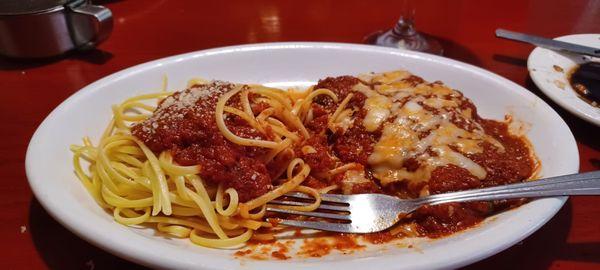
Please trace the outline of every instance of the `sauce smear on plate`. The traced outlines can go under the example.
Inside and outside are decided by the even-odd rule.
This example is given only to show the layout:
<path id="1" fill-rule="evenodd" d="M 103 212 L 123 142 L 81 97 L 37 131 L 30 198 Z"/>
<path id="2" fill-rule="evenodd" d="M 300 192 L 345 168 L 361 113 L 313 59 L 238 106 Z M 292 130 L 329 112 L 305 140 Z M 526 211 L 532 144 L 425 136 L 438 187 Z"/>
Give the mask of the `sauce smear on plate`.
<path id="1" fill-rule="evenodd" d="M 600 107 L 600 63 L 596 62 L 589 62 L 584 64 L 575 67 L 571 72 L 569 80 L 572 87 L 583 100 L 595 107 Z"/>

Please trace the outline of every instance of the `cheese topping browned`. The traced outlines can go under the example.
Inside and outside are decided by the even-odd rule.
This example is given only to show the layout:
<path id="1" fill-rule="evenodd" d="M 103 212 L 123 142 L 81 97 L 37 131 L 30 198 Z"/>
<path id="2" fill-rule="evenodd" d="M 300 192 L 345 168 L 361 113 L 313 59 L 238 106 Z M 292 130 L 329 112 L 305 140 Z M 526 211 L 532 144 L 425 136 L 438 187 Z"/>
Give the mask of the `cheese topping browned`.
<path id="1" fill-rule="evenodd" d="M 479 179 L 484 179 L 487 174 L 486 169 L 467 157 L 466 154 L 474 154 L 483 152 L 481 142 L 487 142 L 495 146 L 496 151 L 504 151 L 503 145 L 484 131 L 480 124 L 472 119 L 471 107 L 461 106 L 468 101 L 462 94 L 438 82 L 411 82 L 408 78 L 412 75 L 404 70 L 385 73 L 363 75 L 359 77 L 362 81 L 354 86 L 352 90 L 362 93 L 367 97 L 363 107 L 367 112 L 361 124 L 369 133 L 381 129 L 381 136 L 368 160 L 376 178 L 384 185 L 403 180 L 414 182 L 427 181 L 435 168 L 451 164 L 467 170 Z M 409 171 L 403 164 L 409 159 L 416 160 L 420 166 L 415 170 Z"/>

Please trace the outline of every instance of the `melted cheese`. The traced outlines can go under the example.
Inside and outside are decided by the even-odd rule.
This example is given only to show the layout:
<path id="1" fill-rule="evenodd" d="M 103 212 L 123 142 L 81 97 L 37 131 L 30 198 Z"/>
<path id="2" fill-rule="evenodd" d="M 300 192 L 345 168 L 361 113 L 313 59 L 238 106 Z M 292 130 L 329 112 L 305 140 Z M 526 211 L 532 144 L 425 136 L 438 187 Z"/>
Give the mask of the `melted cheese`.
<path id="1" fill-rule="evenodd" d="M 366 183 L 370 183 L 371 181 L 366 178 L 364 170 L 349 170 L 345 172 L 343 180 L 341 183 L 341 189 L 343 194 L 353 194 L 352 190 L 355 185 L 363 184 Z"/>
<path id="2" fill-rule="evenodd" d="M 461 104 L 467 101 L 460 92 L 451 89 L 440 83 L 423 83 L 413 86 L 411 81 L 403 81 L 411 75 L 403 70 L 389 73 L 363 75 L 358 77 L 373 86 L 373 88 L 360 83 L 352 88 L 368 97 L 363 108 L 368 112 L 362 123 L 366 130 L 372 132 L 382 127 L 382 134 L 367 162 L 374 169 L 374 176 L 380 180 L 383 185 L 399 181 L 407 181 L 414 183 L 430 180 L 431 173 L 435 168 L 451 164 L 467 170 L 477 178 L 484 179 L 487 174 L 485 168 L 468 158 L 468 154 L 475 154 L 483 152 L 482 143 L 487 142 L 495 146 L 497 151 L 504 151 L 502 144 L 484 132 L 480 124 L 473 120 L 473 111 L 469 108 L 461 109 Z M 414 159 L 420 164 L 415 171 L 408 171 L 404 166 L 406 159 Z M 352 182 L 358 181 L 357 175 L 348 175 Z M 455 123 L 465 124 L 465 129 L 458 127 Z"/>
<path id="3" fill-rule="evenodd" d="M 390 109 L 392 106 L 392 101 L 388 98 L 380 94 L 376 94 L 366 99 L 364 107 L 368 112 L 363 120 L 363 124 L 366 130 L 370 132 L 377 130 L 382 123 L 389 117 L 390 113 Z"/>

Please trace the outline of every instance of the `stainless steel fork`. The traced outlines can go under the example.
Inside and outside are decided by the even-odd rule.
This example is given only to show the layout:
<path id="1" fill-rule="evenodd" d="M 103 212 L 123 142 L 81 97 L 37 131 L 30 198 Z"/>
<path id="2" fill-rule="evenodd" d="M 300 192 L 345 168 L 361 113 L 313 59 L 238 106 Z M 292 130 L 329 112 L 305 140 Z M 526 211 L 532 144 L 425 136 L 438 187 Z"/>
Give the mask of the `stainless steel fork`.
<path id="1" fill-rule="evenodd" d="M 433 205 L 451 202 L 458 202 L 526 198 L 532 198 L 575 195 L 600 195 L 600 171 L 567 175 L 520 183 L 434 195 L 415 199 L 404 200 L 393 196 L 378 194 L 342 195 L 332 194 L 322 194 L 322 204 L 316 211 L 308 212 L 283 209 L 277 207 L 283 205 L 305 205 L 309 202 L 303 201 L 285 200 L 281 198 L 273 201 L 268 205 L 267 210 L 273 212 L 322 218 L 322 221 L 314 221 L 283 219 L 277 222 L 284 225 L 330 231 L 352 233 L 369 233 L 381 231 L 391 227 L 401 219 L 403 215 L 414 211 L 422 205 Z M 284 196 L 291 198 L 305 200 L 312 198 L 301 193 L 289 193 Z"/>

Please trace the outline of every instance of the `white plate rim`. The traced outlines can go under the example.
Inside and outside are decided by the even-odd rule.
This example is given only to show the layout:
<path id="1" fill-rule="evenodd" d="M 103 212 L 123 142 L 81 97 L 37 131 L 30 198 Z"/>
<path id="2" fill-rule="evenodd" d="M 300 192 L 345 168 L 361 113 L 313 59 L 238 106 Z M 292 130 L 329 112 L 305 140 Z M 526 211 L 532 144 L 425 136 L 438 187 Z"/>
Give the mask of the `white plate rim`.
<path id="1" fill-rule="evenodd" d="M 102 88 L 105 83 L 123 78 L 135 73 L 143 72 L 163 63 L 169 63 L 210 55 L 245 51 L 302 48 L 315 48 L 378 52 L 400 55 L 407 57 L 419 58 L 425 61 L 444 61 L 459 69 L 467 69 L 480 75 L 488 77 L 518 90 L 518 95 L 524 95 L 530 98 L 539 99 L 534 95 L 508 79 L 477 67 L 454 60 L 422 53 L 363 45 L 338 43 L 314 42 L 283 42 L 279 43 L 265 43 L 225 47 L 199 51 L 163 58 L 134 66 L 105 77 L 83 88 L 68 98 L 53 110 L 40 125 L 32 137 L 27 150 L 26 161 L 26 173 L 33 192 L 47 212 L 64 226 L 83 239 L 118 256 L 147 266 L 161 268 L 188 268 L 223 269 L 210 263 L 203 265 L 192 265 L 187 261 L 177 261 L 161 258 L 146 250 L 127 243 L 115 243 L 107 240 L 101 235 L 101 231 L 94 228 L 83 229 L 81 221 L 74 219 L 54 205 L 50 196 L 41 187 L 38 180 L 41 176 L 34 170 L 33 156 L 39 147 L 39 140 L 47 126 L 56 115 L 68 109 L 69 105 L 86 95 L 91 95 Z M 417 268 L 451 268 L 463 266 L 490 256 L 513 245 L 528 236 L 548 221 L 562 206 L 567 198 L 561 197 L 536 200 L 532 204 L 543 204 L 548 207 L 546 213 L 538 219 L 526 230 L 516 232 L 506 235 L 507 240 L 500 241 L 493 243 L 496 249 L 478 249 L 476 245 L 448 256 L 444 262 L 432 258 L 426 262 L 405 262 L 411 266 Z M 389 267 L 395 260 L 388 258 L 353 260 L 351 267 L 367 266 L 372 267 Z M 336 264 L 328 262 L 320 264 L 310 263 L 295 265 L 285 264 L 289 268 L 298 268 L 304 266 L 310 266 L 314 269 L 328 269 Z M 569 160 L 568 168 L 574 172 L 579 170 L 578 158 L 574 158 Z M 575 145 L 572 133 L 567 143 Z M 272 266 L 283 266 L 275 262 Z M 563 120 L 564 127 L 570 132 Z M 579 157 L 576 148 L 574 154 Z M 545 105 L 544 101 L 538 101 Z"/>
<path id="2" fill-rule="evenodd" d="M 600 113 L 595 116 L 583 111 L 592 107 L 584 101 L 577 99 L 573 101 L 568 100 L 560 94 L 565 91 L 573 92 L 568 96 L 577 96 L 568 82 L 565 85 L 565 89 L 560 89 L 552 83 L 550 84 L 543 82 L 547 77 L 540 73 L 533 70 L 539 68 L 543 54 L 558 54 L 551 50 L 539 47 L 537 47 L 528 55 L 527 65 L 530 76 L 535 85 L 547 96 L 554 102 L 569 112 L 578 117 L 598 126 L 600 126 Z M 571 39 L 583 38 L 600 39 L 600 33 L 598 34 L 586 33 L 588 34 L 579 34 L 560 36 L 553 39 L 569 42 L 575 42 Z M 564 68 L 566 73 L 568 69 Z M 598 42 L 600 45 L 600 40 Z"/>

